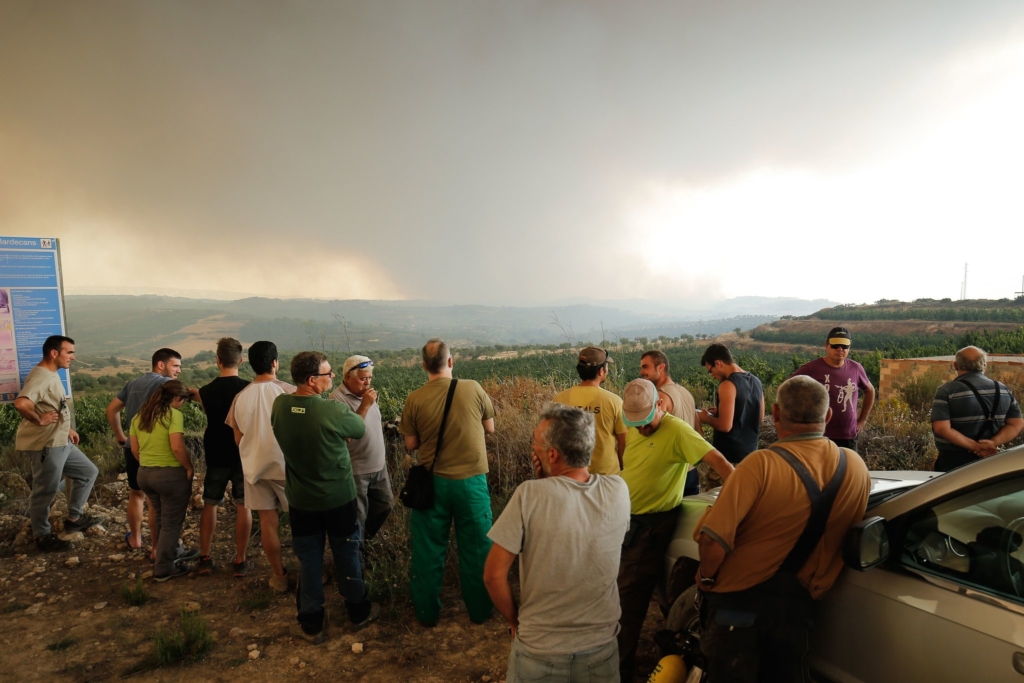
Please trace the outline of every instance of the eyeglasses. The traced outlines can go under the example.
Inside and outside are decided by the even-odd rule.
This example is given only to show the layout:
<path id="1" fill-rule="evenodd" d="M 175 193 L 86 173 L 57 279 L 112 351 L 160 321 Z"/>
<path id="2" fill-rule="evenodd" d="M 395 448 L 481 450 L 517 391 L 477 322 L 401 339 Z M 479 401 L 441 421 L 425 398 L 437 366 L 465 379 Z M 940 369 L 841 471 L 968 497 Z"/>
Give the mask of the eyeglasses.
<path id="1" fill-rule="evenodd" d="M 322 373 L 316 373 L 311 376 L 318 377 L 325 377 L 323 376 L 335 377 L 335 373 L 332 371 L 328 371 L 330 372 Z"/>
<path id="2" fill-rule="evenodd" d="M 371 360 L 362 362 L 352 367 L 348 372 L 350 373 L 353 371 L 363 369 L 374 366 L 374 362 Z"/>
<path id="3" fill-rule="evenodd" d="M 845 350 L 849 350 L 850 346 L 851 345 L 837 344 L 829 344 L 830 348 L 834 350 L 838 350 L 842 349 Z"/>

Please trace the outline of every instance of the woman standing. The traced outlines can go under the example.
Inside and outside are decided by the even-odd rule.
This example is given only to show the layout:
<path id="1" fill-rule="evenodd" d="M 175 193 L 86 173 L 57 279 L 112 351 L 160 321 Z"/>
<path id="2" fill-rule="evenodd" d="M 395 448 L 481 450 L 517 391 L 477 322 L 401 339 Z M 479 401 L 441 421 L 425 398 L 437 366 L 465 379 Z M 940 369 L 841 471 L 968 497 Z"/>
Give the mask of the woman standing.
<path id="1" fill-rule="evenodd" d="M 180 408 L 190 397 L 190 391 L 183 382 L 171 379 L 154 392 L 132 420 L 130 433 L 131 451 L 140 461 L 138 482 L 155 512 L 156 528 L 151 530 L 155 549 L 154 580 L 161 582 L 187 574 L 192 567 L 177 557 L 178 542 L 192 492 L 193 467 L 185 445 L 183 418 Z"/>

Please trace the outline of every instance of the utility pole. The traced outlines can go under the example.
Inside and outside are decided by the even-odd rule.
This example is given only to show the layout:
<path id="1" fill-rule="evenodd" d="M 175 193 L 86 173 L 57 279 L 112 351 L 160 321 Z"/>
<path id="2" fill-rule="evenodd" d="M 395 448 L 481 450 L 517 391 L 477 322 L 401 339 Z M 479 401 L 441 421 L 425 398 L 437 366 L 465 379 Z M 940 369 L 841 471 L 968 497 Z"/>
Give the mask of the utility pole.
<path id="1" fill-rule="evenodd" d="M 1015 292 L 1016 297 L 1019 298 L 1024 298 L 1024 277 L 1022 277 L 1022 284 L 1021 291 L 1017 292 Z"/>
<path id="2" fill-rule="evenodd" d="M 964 273 L 964 277 L 962 283 L 960 300 L 966 300 L 967 288 L 968 263 L 965 263 Z"/>

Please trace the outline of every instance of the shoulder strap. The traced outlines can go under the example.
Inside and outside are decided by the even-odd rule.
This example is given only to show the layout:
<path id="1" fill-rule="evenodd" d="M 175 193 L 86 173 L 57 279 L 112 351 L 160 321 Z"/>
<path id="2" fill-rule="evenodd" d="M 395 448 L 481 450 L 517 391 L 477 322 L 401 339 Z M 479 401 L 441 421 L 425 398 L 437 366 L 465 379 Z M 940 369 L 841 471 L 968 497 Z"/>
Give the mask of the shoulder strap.
<path id="1" fill-rule="evenodd" d="M 436 447 L 434 457 L 430 467 L 431 474 L 433 471 L 441 450 L 445 429 L 455 390 L 458 380 L 453 378 L 450 383 L 446 398 L 442 420 L 439 429 Z"/>
<path id="2" fill-rule="evenodd" d="M 777 445 L 769 448 L 794 469 L 806 489 L 811 502 L 811 508 L 808 521 L 802 533 L 780 567 L 779 571 L 795 574 L 802 569 L 824 534 L 831 511 L 845 475 L 847 462 L 844 448 L 840 448 L 838 462 L 834 475 L 822 491 L 804 465 L 786 449 Z"/>
<path id="3" fill-rule="evenodd" d="M 969 387 L 979 404 L 985 412 L 985 416 L 986 422 L 993 428 L 993 434 L 998 431 L 996 424 L 995 416 L 999 406 L 1000 398 L 1000 382 L 993 380 L 995 392 L 991 408 L 983 401 L 976 387 L 962 377 L 959 377 L 955 380 Z"/>

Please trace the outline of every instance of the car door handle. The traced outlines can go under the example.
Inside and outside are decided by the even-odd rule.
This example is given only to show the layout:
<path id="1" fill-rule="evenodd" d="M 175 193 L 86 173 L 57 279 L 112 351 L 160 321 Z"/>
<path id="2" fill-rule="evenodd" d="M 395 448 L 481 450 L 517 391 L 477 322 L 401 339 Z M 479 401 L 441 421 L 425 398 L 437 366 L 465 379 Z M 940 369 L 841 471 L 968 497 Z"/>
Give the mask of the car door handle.
<path id="1" fill-rule="evenodd" d="M 1018 652 L 1013 655 L 1013 667 L 1016 672 L 1020 674 L 1024 675 L 1024 653 Z"/>

